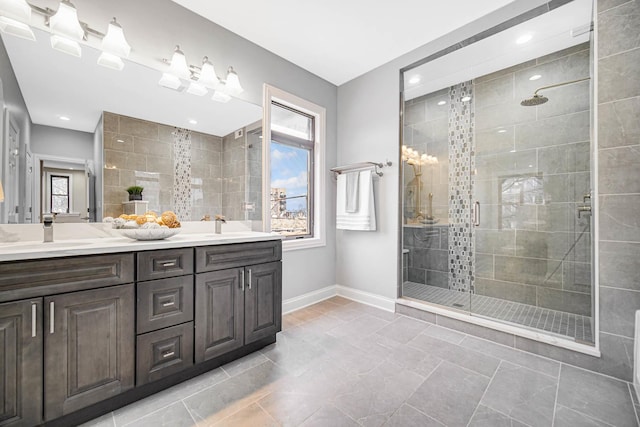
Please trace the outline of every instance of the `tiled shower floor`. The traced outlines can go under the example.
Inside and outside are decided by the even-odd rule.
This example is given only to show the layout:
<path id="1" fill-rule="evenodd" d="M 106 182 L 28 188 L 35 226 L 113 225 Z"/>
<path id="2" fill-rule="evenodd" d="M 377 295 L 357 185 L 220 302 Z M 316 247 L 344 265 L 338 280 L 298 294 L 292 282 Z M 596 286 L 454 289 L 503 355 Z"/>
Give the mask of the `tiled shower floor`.
<path id="1" fill-rule="evenodd" d="M 472 302 L 472 311 L 474 315 L 495 319 L 557 334 L 569 337 L 582 342 L 593 343 L 591 318 L 585 316 L 542 308 L 496 298 L 473 294 L 470 299 L 470 294 L 442 288 L 410 282 L 405 282 L 403 286 L 403 296 L 458 309 L 462 311 L 469 311 Z"/>

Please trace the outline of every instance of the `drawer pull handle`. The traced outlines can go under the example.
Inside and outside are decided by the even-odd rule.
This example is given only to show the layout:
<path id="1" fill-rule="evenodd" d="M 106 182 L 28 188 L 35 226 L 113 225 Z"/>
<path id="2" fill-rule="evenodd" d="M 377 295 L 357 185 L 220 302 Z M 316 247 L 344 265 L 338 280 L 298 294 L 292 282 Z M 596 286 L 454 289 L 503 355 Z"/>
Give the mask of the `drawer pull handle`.
<path id="1" fill-rule="evenodd" d="M 248 270 L 249 274 L 248 286 L 249 290 L 251 290 L 252 284 L 252 270 L 250 269 Z"/>
<path id="2" fill-rule="evenodd" d="M 55 302 L 51 301 L 50 304 L 50 334 L 53 334 L 55 331 Z"/>
<path id="3" fill-rule="evenodd" d="M 164 358 L 170 357 L 174 355 L 176 353 L 173 351 L 169 351 L 162 354 L 163 359 Z"/>
<path id="4" fill-rule="evenodd" d="M 169 301 L 171 302 L 166 302 L 162 304 L 163 307 L 167 307 L 175 305 L 175 301 Z"/>
<path id="5" fill-rule="evenodd" d="M 241 271 L 241 288 L 244 293 L 245 290 L 245 271 L 243 268 Z"/>
<path id="6" fill-rule="evenodd" d="M 32 337 L 36 337 L 37 331 L 37 304 L 33 302 L 31 306 L 32 310 L 32 320 L 31 318 L 32 324 Z"/>
<path id="7" fill-rule="evenodd" d="M 168 267 L 172 267 L 176 265 L 176 262 L 174 261 L 170 262 L 166 262 L 161 265 L 166 268 Z"/>

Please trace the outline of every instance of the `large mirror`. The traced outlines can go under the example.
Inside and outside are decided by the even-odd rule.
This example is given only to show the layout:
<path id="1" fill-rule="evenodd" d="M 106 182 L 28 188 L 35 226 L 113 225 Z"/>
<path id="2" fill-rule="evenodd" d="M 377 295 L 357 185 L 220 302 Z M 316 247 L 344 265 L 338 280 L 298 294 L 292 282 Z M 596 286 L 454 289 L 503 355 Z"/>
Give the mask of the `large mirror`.
<path id="1" fill-rule="evenodd" d="M 136 212 L 174 210 L 182 221 L 198 220 L 207 215 L 222 214 L 232 220 L 261 220 L 261 107 L 236 98 L 223 102 L 213 101 L 211 95 L 197 96 L 186 93 L 186 88 L 171 90 L 157 84 L 161 73 L 156 69 L 127 60 L 121 72 L 96 65 L 100 50 L 83 45 L 81 59 L 50 48 L 50 32 L 34 28 L 36 42 L 3 33 L 0 63 L 4 76 L 13 73 L 16 81 L 4 77 L 4 96 L 0 95 L 4 109 L 2 120 L 2 171 L 0 175 L 4 196 L 0 217 L 2 223 L 40 223 L 43 213 L 56 212 L 58 221 L 78 222 L 99 221 L 104 217 Z M 126 189 L 133 186 L 143 187 L 142 200 L 130 200 Z M 17 89 L 20 93 L 25 105 L 10 105 L 2 100 L 14 96 Z"/>

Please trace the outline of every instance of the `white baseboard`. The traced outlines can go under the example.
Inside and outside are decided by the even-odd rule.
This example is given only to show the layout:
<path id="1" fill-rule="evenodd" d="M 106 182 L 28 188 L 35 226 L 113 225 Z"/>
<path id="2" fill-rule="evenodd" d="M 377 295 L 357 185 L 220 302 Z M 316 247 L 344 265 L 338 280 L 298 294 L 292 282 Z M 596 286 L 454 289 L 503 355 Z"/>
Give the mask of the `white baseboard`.
<path id="1" fill-rule="evenodd" d="M 317 303 L 335 296 L 340 296 L 351 300 L 378 308 L 386 311 L 395 312 L 395 304 L 396 300 L 388 298 L 375 294 L 339 285 L 331 285 L 324 288 L 314 291 L 292 298 L 283 301 L 283 306 L 282 310 L 283 314 L 287 314 Z"/>
<path id="2" fill-rule="evenodd" d="M 322 301 L 337 295 L 336 285 L 332 285 L 321 289 L 288 299 L 283 301 L 283 307 L 282 309 L 283 315 L 306 307 Z"/>
<path id="3" fill-rule="evenodd" d="M 395 312 L 395 304 L 396 300 L 379 295 L 356 289 L 340 285 L 336 285 L 337 295 L 338 295 L 351 300 L 368 305 L 390 312 Z"/>

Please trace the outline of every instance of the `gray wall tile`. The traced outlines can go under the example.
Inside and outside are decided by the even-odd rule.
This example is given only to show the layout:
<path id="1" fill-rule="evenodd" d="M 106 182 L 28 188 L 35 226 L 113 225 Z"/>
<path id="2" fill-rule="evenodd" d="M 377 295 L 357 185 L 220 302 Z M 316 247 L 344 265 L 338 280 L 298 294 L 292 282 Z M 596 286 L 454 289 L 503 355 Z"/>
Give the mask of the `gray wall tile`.
<path id="1" fill-rule="evenodd" d="M 632 338 L 634 337 L 635 321 L 635 311 L 640 309 L 640 292 L 600 286 L 600 315 L 601 331 Z"/>
<path id="2" fill-rule="evenodd" d="M 517 283 L 499 281 L 495 280 L 490 280 L 482 278 L 476 278 L 476 293 L 480 295 L 488 296 L 535 306 L 537 304 L 536 295 L 536 287 L 534 286 Z M 472 312 L 473 310 L 473 303 L 472 305 Z"/>
<path id="3" fill-rule="evenodd" d="M 640 49 L 636 49 L 599 59 L 599 102 L 603 103 L 621 99 L 635 97 L 640 95 Z"/>
<path id="4" fill-rule="evenodd" d="M 611 9 L 599 14 L 598 21 L 600 32 L 600 36 L 598 42 L 599 56 L 605 57 L 625 51 L 640 48 L 640 33 L 637 31 L 640 26 L 640 4 L 637 0 L 628 2 L 614 9 Z"/>
<path id="5" fill-rule="evenodd" d="M 600 196 L 600 238 L 603 240 L 626 241 L 640 241 L 640 217 L 637 212 L 640 212 L 640 194 L 630 194 L 628 195 L 616 195 Z"/>
<path id="6" fill-rule="evenodd" d="M 598 134 L 599 148 L 607 148 L 638 144 L 640 140 L 640 121 L 636 119 L 640 116 L 640 96 L 627 99 L 619 100 L 599 105 L 599 111 Z"/>
<path id="7" fill-rule="evenodd" d="M 599 190 L 600 194 L 640 193 L 640 179 L 638 179 L 638 172 L 640 169 L 640 145 L 635 145 L 609 149 L 599 151 Z"/>
<path id="8" fill-rule="evenodd" d="M 612 242 L 602 241 L 600 244 L 600 285 L 635 290 L 640 290 L 640 242 Z"/>
<path id="9" fill-rule="evenodd" d="M 591 316 L 591 296 L 587 294 L 572 292 L 556 289 L 551 289 L 539 287 L 537 290 L 537 304 L 538 306 L 560 311 L 577 314 L 585 316 Z"/>

